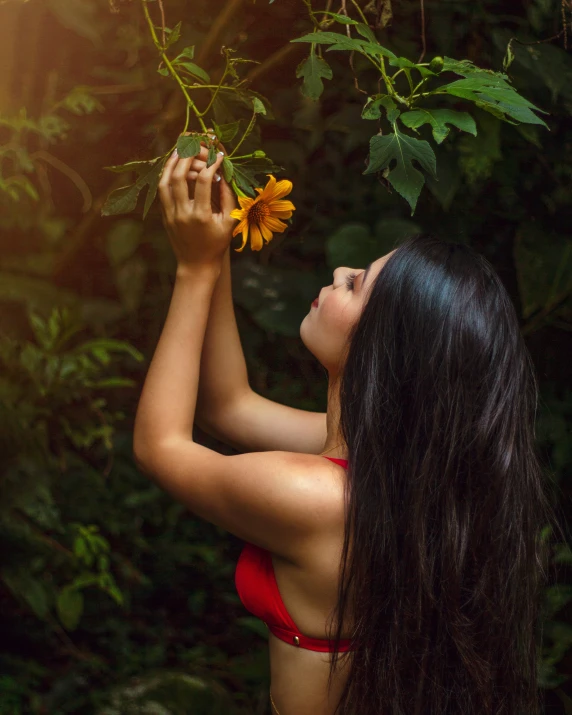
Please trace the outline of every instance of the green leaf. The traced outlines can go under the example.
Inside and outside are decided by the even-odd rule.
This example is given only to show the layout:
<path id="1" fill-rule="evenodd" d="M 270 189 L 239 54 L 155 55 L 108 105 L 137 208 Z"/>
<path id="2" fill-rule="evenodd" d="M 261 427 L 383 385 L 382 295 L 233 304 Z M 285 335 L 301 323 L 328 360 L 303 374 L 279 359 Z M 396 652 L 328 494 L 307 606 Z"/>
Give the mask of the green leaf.
<path id="1" fill-rule="evenodd" d="M 549 305 L 560 296 L 572 296 L 572 243 L 567 235 L 548 232 L 530 223 L 521 225 L 517 233 L 514 252 L 516 263 L 518 285 L 521 301 L 523 318 L 529 318 Z M 563 304 L 558 308 L 565 308 Z"/>
<path id="2" fill-rule="evenodd" d="M 408 59 L 404 57 L 393 57 L 389 59 L 388 64 L 395 67 L 402 68 L 414 69 L 418 71 L 423 77 L 433 76 L 437 76 L 437 74 L 429 68 L 425 66 L 414 63 Z"/>
<path id="3" fill-rule="evenodd" d="M 443 57 L 443 67 L 442 72 L 450 71 L 465 77 L 479 77 L 486 81 L 486 78 L 495 78 L 498 80 L 504 80 L 508 85 L 508 76 L 505 74 L 481 68 L 477 66 L 469 60 L 457 60 L 447 57 Z"/>
<path id="4" fill-rule="evenodd" d="M 211 144 L 209 148 L 207 157 L 206 168 L 208 168 L 214 164 L 216 160 L 217 156 L 217 152 L 214 144 Z"/>
<path id="5" fill-rule="evenodd" d="M 377 38 L 375 34 L 369 26 L 363 23 L 356 23 L 356 29 L 359 34 L 373 44 L 379 44 Z"/>
<path id="6" fill-rule="evenodd" d="M 400 113 L 394 100 L 388 94 L 380 94 L 369 97 L 362 111 L 361 118 L 368 119 L 379 119 L 381 116 L 381 107 L 385 108 L 388 120 L 392 123 L 396 120 Z"/>
<path id="7" fill-rule="evenodd" d="M 182 21 L 179 21 L 172 30 L 166 27 L 165 31 L 168 35 L 166 45 L 166 49 L 172 45 L 177 42 L 180 37 L 181 31 Z"/>
<path id="8" fill-rule="evenodd" d="M 363 53 L 384 56 L 390 58 L 396 58 L 395 54 L 383 47 L 377 43 L 363 41 L 358 39 L 350 38 L 343 34 L 331 32 L 315 32 L 290 41 L 293 42 L 310 42 L 318 44 L 332 44 L 327 50 L 339 50 L 358 51 Z"/>
<path id="9" fill-rule="evenodd" d="M 199 154 L 201 149 L 201 140 L 204 137 L 197 135 L 180 135 L 177 140 L 176 148 L 180 158 L 186 158 L 193 157 Z"/>
<path id="10" fill-rule="evenodd" d="M 259 98 L 255 96 L 252 99 L 253 106 L 254 110 L 255 113 L 260 114 L 266 115 L 266 108 L 264 104 Z"/>
<path id="11" fill-rule="evenodd" d="M 144 356 L 134 347 L 125 341 L 109 338 L 103 338 L 85 341 L 71 351 L 75 354 L 91 352 L 95 354 L 98 351 L 124 353 L 128 354 L 139 362 L 144 361 Z"/>
<path id="12" fill-rule="evenodd" d="M 210 83 L 210 77 L 207 72 L 194 63 L 192 62 L 185 61 L 178 63 L 178 66 L 183 67 L 187 71 L 194 76 L 198 77 L 207 83 Z"/>
<path id="13" fill-rule="evenodd" d="M 243 165 L 233 163 L 234 171 L 234 178 L 239 188 L 249 196 L 254 197 L 257 195 L 253 188 L 258 185 L 254 173 Z"/>
<path id="14" fill-rule="evenodd" d="M 140 173 L 149 167 L 149 161 L 134 161 L 119 165 L 115 165 L 102 167 L 105 169 L 117 173 L 122 173 L 130 171 L 135 171 Z"/>
<path id="15" fill-rule="evenodd" d="M 231 141 L 236 135 L 238 131 L 239 127 L 239 122 L 235 121 L 230 123 L 219 125 L 213 120 L 213 126 L 216 135 L 220 142 L 224 142 L 223 143 Z"/>
<path id="16" fill-rule="evenodd" d="M 194 56 L 194 52 L 195 48 L 194 46 L 189 46 L 184 48 L 180 54 L 172 61 L 172 65 L 173 64 L 177 63 L 183 59 L 193 60 Z"/>
<path id="17" fill-rule="evenodd" d="M 157 162 L 150 173 L 146 177 L 148 185 L 148 188 L 143 211 L 143 218 L 144 220 L 155 198 L 157 191 L 163 168 L 167 160 L 167 156 L 157 161 Z"/>
<path id="18" fill-rule="evenodd" d="M 329 11 L 320 11 L 320 14 L 325 14 L 333 17 L 337 21 L 343 24 L 348 25 L 359 25 L 358 21 L 355 20 L 345 15 L 341 15 L 341 14 Z"/>
<path id="19" fill-rule="evenodd" d="M 393 123 L 394 133 L 387 135 L 376 135 L 370 139 L 370 147 L 369 164 L 363 174 L 369 174 L 388 169 L 387 178 L 396 191 L 406 199 L 411 207 L 411 215 L 414 212 L 418 198 L 425 181 L 423 174 L 414 166 L 413 161 L 417 161 L 425 170 L 436 176 L 436 165 L 435 154 L 427 141 L 416 139 L 400 132 L 398 126 Z M 396 162 L 394 168 L 389 169 L 394 160 Z"/>
<path id="20" fill-rule="evenodd" d="M 422 109 L 418 109 L 401 114 L 400 119 L 405 126 L 414 130 L 427 123 L 431 124 L 433 136 L 437 144 L 441 144 L 448 135 L 451 129 L 446 124 L 451 124 L 464 131 L 477 136 L 477 129 L 475 121 L 471 115 L 466 112 L 459 112 L 447 109 L 436 109 L 430 110 Z"/>
<path id="21" fill-rule="evenodd" d="M 81 592 L 72 588 L 67 587 L 62 589 L 58 595 L 56 602 L 56 606 L 59 619 L 67 630 L 73 630 L 76 628 L 83 611 L 84 600 Z"/>
<path id="22" fill-rule="evenodd" d="M 134 210 L 137 204 L 138 197 L 142 187 L 135 184 L 129 186 L 121 187 L 112 191 L 108 196 L 101 210 L 101 216 L 115 215 L 125 213 L 129 213 Z"/>
<path id="23" fill-rule="evenodd" d="M 478 106 L 496 116 L 504 121 L 508 121 L 507 116 L 512 118 L 519 122 L 535 124 L 540 124 L 548 128 L 545 122 L 534 114 L 531 110 L 548 113 L 540 109 L 520 95 L 500 77 L 471 77 L 439 87 L 440 92 L 445 90 L 448 94 L 473 101 Z"/>
<path id="24" fill-rule="evenodd" d="M 513 62 L 515 58 L 514 52 L 512 49 L 512 40 L 508 43 L 505 55 L 503 59 L 503 68 L 505 72 L 509 69 Z"/>
<path id="25" fill-rule="evenodd" d="M 232 180 L 234 173 L 234 166 L 232 162 L 229 158 L 225 157 L 223 159 L 223 163 L 222 167 L 223 175 L 228 184 Z"/>
<path id="26" fill-rule="evenodd" d="M 312 45 L 309 57 L 301 62 L 297 67 L 296 74 L 297 78 L 303 77 L 303 82 L 301 90 L 304 95 L 313 100 L 318 100 L 322 93 L 324 88 L 322 78 L 328 79 L 332 79 L 333 75 L 332 70 L 326 61 L 316 55 L 314 46 Z"/>

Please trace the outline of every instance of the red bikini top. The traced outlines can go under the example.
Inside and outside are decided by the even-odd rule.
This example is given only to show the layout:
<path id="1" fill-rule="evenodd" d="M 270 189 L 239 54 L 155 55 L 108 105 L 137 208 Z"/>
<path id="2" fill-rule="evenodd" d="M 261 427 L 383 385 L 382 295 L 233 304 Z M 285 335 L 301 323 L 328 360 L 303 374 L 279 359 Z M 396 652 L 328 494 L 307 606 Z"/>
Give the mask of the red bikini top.
<path id="1" fill-rule="evenodd" d="M 333 643 L 326 638 L 315 638 L 303 635 L 292 619 L 285 606 L 281 597 L 275 576 L 271 552 L 259 546 L 246 542 L 240 555 L 235 572 L 235 585 L 240 599 L 247 610 L 264 622 L 275 636 L 286 642 L 306 649 L 323 652 L 330 652 L 334 650 Z M 351 639 L 340 639 L 339 651 L 350 651 Z M 328 457 L 324 457 L 347 468 L 348 460 Z"/>

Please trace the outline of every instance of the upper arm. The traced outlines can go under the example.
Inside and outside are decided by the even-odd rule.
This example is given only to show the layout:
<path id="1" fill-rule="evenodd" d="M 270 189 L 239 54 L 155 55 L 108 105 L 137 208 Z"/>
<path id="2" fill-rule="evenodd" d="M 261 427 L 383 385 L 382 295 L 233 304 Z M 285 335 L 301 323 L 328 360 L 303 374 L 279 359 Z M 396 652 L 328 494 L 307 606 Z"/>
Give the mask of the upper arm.
<path id="1" fill-rule="evenodd" d="M 190 440 L 176 439 L 165 445 L 155 447 L 143 458 L 137 460 L 141 468 L 152 475 L 155 481 L 198 516 L 248 541 L 293 561 L 299 561 L 298 556 L 304 552 L 310 538 L 334 520 L 339 489 L 330 463 L 311 456 L 278 451 L 274 452 L 258 452 L 227 456 L 209 449 Z"/>
<path id="2" fill-rule="evenodd" d="M 248 452 L 276 450 L 318 455 L 322 450 L 326 441 L 327 434 L 326 413 L 309 411 L 284 405 L 264 397 L 249 388 L 238 395 L 216 414 L 198 418 L 195 414 L 195 422 L 203 429 L 222 441 L 242 451 Z"/>

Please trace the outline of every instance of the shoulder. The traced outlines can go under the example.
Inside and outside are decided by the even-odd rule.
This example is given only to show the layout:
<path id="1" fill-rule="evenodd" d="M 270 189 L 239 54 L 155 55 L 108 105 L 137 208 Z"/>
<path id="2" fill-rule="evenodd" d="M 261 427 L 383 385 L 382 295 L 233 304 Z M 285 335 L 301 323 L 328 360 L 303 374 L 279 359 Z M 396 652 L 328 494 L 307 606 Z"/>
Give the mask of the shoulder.
<path id="1" fill-rule="evenodd" d="M 253 543 L 289 560 L 296 562 L 316 536 L 339 526 L 342 508 L 345 472 L 343 467 L 319 455 L 281 451 L 252 452 L 235 455 L 223 455 L 190 441 L 173 443 L 156 457 L 156 465 L 146 465 L 160 485 L 185 504 L 197 516 L 221 527 L 246 541 Z"/>

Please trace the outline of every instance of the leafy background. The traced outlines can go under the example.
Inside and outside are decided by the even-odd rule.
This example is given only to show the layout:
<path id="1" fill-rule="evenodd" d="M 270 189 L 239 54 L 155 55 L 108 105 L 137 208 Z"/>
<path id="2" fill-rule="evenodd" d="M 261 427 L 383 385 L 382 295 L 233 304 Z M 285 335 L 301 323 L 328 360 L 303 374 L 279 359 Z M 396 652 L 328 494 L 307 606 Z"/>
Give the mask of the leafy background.
<path id="1" fill-rule="evenodd" d="M 185 103 L 178 85 L 158 70 L 158 58 L 139 2 L 96 0 L 3 0 L 0 4 L 0 500 L 0 713 L 194 713 L 269 713 L 266 628 L 243 609 L 233 586 L 234 569 L 242 543 L 230 534 L 197 519 L 138 472 L 132 460 L 132 423 L 141 384 L 165 317 L 172 286 L 174 265 L 156 202 L 121 214 L 101 214 L 110 194 L 126 184 L 124 174 L 103 169 L 166 154 L 185 126 Z M 565 524 L 570 522 L 572 382 L 572 246 L 571 237 L 572 79 L 568 6 L 556 1 L 424 1 L 426 62 L 436 55 L 469 60 L 481 67 L 502 72 L 504 58 L 513 60 L 506 72 L 521 95 L 543 110 L 548 127 L 507 124 L 473 107 L 477 136 L 455 130 L 437 147 L 437 178 L 428 176 L 414 212 L 380 174 L 365 174 L 374 122 L 361 117 L 366 95 L 377 93 L 377 77 L 359 54 L 318 51 L 314 59 L 323 88 L 318 102 L 303 91 L 301 63 L 309 58 L 310 44 L 290 42 L 313 30 L 305 2 L 287 0 L 264 3 L 170 0 L 164 3 L 168 28 L 182 22 L 175 50 L 195 46 L 193 61 L 216 82 L 223 66 L 222 45 L 248 61 L 236 68 L 248 87 L 269 102 L 242 147 L 247 153 L 261 148 L 294 184 L 295 221 L 258 254 L 232 252 L 234 304 L 253 389 L 265 396 L 304 409 L 325 410 L 327 386 L 322 368 L 300 342 L 298 328 L 313 299 L 338 265 L 361 266 L 392 249 L 397 241 L 420 229 L 473 245 L 493 263 L 516 303 L 541 384 L 537 439 Z M 541 680 L 548 713 L 572 713 L 570 676 L 572 635 L 571 553 L 567 544 L 551 543 L 550 553 L 558 576 L 543 598 Z M 422 51 L 421 5 L 416 2 L 381 0 L 364 7 L 384 46 L 416 62 Z M 233 450 L 198 429 L 194 438 L 223 453 Z M 238 104 L 228 109 L 244 131 L 251 114 Z M 407 134 L 430 141 L 428 125 Z M 158 2 L 146 4 L 158 23 Z M 326 57 L 332 76 L 318 62 Z"/>

